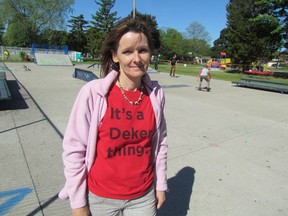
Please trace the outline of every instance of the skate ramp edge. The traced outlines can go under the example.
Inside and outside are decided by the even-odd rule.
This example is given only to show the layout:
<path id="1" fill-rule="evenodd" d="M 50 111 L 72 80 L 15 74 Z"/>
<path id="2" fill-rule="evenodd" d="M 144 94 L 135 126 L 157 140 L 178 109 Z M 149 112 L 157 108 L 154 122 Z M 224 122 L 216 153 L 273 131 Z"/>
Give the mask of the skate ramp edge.
<path id="1" fill-rule="evenodd" d="M 88 82 L 93 80 L 95 79 L 99 79 L 93 72 L 79 68 L 75 68 L 75 70 L 73 76 L 75 78 L 77 78 Z"/>
<path id="2" fill-rule="evenodd" d="M 35 63 L 39 65 L 43 65 L 58 66 L 71 66 L 73 65 L 69 57 L 69 55 L 61 54 L 51 54 L 35 53 Z"/>

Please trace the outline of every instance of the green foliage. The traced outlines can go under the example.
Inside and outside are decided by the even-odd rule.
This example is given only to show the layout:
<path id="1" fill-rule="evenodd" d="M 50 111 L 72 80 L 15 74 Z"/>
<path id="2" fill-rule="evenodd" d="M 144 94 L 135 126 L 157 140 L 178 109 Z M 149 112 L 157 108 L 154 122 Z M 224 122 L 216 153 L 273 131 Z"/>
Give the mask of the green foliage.
<path id="1" fill-rule="evenodd" d="M 88 46 L 91 53 L 99 53 L 100 50 L 103 42 L 107 34 L 111 29 L 116 21 L 120 19 L 118 18 L 117 17 L 117 12 L 111 12 L 111 11 L 115 4 L 115 0 L 94 0 L 96 4 L 100 6 L 99 10 L 98 11 L 97 10 L 95 15 L 92 15 L 93 21 L 91 21 L 92 26 L 88 32 Z"/>
<path id="2" fill-rule="evenodd" d="M 281 34 L 282 40 L 284 45 L 283 45 L 286 50 L 288 50 L 288 5 L 287 0 L 256 0 L 255 5 L 260 8 L 261 8 L 261 14 L 264 14 L 266 20 L 273 20 L 277 19 L 277 20 L 279 24 L 278 28 L 273 31 L 272 33 L 280 32 Z M 261 19 L 261 15 L 259 18 Z"/>
<path id="3" fill-rule="evenodd" d="M 25 59 L 26 53 L 24 51 L 20 51 L 19 55 L 21 60 L 24 61 Z"/>
<path id="4" fill-rule="evenodd" d="M 193 56 L 202 56 L 209 55 L 210 51 L 210 46 L 207 42 L 206 40 L 195 38 L 189 40 L 188 48 L 192 51 Z"/>
<path id="5" fill-rule="evenodd" d="M 79 51 L 83 53 L 86 53 L 87 51 L 87 35 L 88 21 L 84 20 L 84 16 L 82 14 L 76 17 L 74 16 L 67 22 L 71 23 L 67 26 L 71 28 L 71 29 L 68 35 L 68 40 L 69 48 L 73 50 Z"/>
<path id="6" fill-rule="evenodd" d="M 7 32 L 7 36 L 5 33 L 5 38 L 11 46 L 19 46 L 19 44 L 23 44 L 25 46 L 30 46 L 34 42 L 39 42 L 43 39 L 41 37 L 43 32 L 47 29 L 58 29 L 62 28 L 66 17 L 66 14 L 72 11 L 71 5 L 74 3 L 74 0 L 51 0 L 47 1 L 29 0 L 21 1 L 23 0 L 2 0 L 0 3 L 0 10 L 1 18 L 4 23 L 8 25 Z"/>
<path id="7" fill-rule="evenodd" d="M 14 46 L 25 47 L 29 46 L 31 41 L 30 35 L 34 35 L 33 39 L 35 36 L 32 32 L 32 31 L 29 32 L 26 25 L 25 27 L 18 19 L 14 19 L 12 20 L 11 20 L 6 31 L 5 36 L 4 34 L 4 39 L 6 43 L 6 45 L 10 46 Z"/>
<path id="8" fill-rule="evenodd" d="M 41 34 L 41 39 L 39 43 L 45 43 L 55 45 L 67 45 L 68 42 L 67 41 L 68 33 L 65 31 L 54 30 L 50 29 L 45 29 Z"/>
<path id="9" fill-rule="evenodd" d="M 160 38 L 160 33 L 158 27 L 157 20 L 156 22 L 156 17 L 148 14 L 143 14 L 137 11 L 136 10 L 135 16 L 140 17 L 146 24 L 146 26 L 149 30 L 151 34 L 152 39 L 152 43 L 153 47 L 155 53 L 157 53 L 157 51 L 160 47 L 161 43 Z M 132 11 L 128 17 L 132 17 L 133 16 L 133 12 Z"/>
<path id="10" fill-rule="evenodd" d="M 101 44 L 100 38 L 98 32 L 99 31 L 95 28 L 92 28 L 92 27 L 87 30 L 87 48 L 90 53 L 93 56 L 99 54 L 100 49 L 102 42 Z"/>
<path id="11" fill-rule="evenodd" d="M 117 12 L 111 12 L 111 11 L 115 4 L 115 0 L 94 0 L 96 4 L 100 6 L 100 8 L 97 12 L 96 10 L 96 15 L 92 15 L 92 17 L 94 21 L 90 21 L 93 25 L 98 31 L 106 33 L 110 31 L 114 24 L 118 19 L 116 16 L 117 16 Z"/>
<path id="12" fill-rule="evenodd" d="M 0 19 L 0 45 L 3 45 L 4 41 L 4 36 L 3 38 L 4 34 L 4 29 L 5 31 L 4 25 Z"/>
<path id="13" fill-rule="evenodd" d="M 203 39 L 199 36 L 198 37 L 194 36 L 193 38 L 189 38 L 188 34 L 185 35 L 179 32 L 175 29 L 171 28 L 162 28 L 160 30 L 161 46 L 159 52 L 167 59 L 171 58 L 171 57 L 175 52 L 180 60 L 190 60 L 190 61 L 196 56 L 206 56 L 210 54 L 210 46 L 207 41 Z"/>
<path id="14" fill-rule="evenodd" d="M 65 31 L 63 24 L 67 14 L 72 10 L 71 5 L 75 2 L 72 0 L 52 0 L 48 1 L 28 0 L 2 0 L 0 4 L 1 20 L 5 20 L 2 26 L 6 26 L 4 37 L 5 45 L 27 47 L 31 46 L 31 43 L 45 43 L 57 45 L 61 45 L 68 44 L 69 49 L 80 51 L 83 53 L 90 52 L 93 56 L 98 55 L 104 39 L 113 26 L 119 19 L 116 12 L 111 12 L 116 0 L 93 0 L 100 7 L 92 17 L 91 26 L 89 26 L 83 15 L 75 16 L 71 16 L 68 22 L 69 32 Z M 188 58 L 192 58 L 191 52 L 195 55 L 204 55 L 209 53 L 209 45 L 207 41 L 209 36 L 202 25 L 197 23 L 192 23 L 187 29 L 198 36 L 192 38 L 189 36 L 185 37 L 175 29 L 159 30 L 156 17 L 149 14 L 142 14 L 136 11 L 136 16 L 141 16 L 150 30 L 152 37 L 152 43 L 155 50 L 153 54 L 161 54 L 161 57 L 170 58 L 172 54 L 176 53 L 181 59 Z M 1 41 L 1 24 L 0 26 L 0 43 Z M 132 13 L 127 16 L 132 16 Z"/>
<path id="15" fill-rule="evenodd" d="M 285 18 L 284 14 L 278 16 L 274 15 L 276 11 L 280 11 L 279 5 L 277 6 L 276 2 L 284 2 L 280 0 L 252 0 L 230 0 L 230 2 L 227 6 L 228 27 L 222 30 L 218 39 L 214 41 L 214 46 L 212 49 L 214 55 L 221 51 L 225 51 L 233 57 L 233 64 L 239 64 L 248 65 L 252 62 L 261 59 L 269 60 L 277 50 L 281 49 L 283 38 L 283 24 L 282 22 Z"/>
<path id="16" fill-rule="evenodd" d="M 171 28 L 166 28 L 168 29 L 162 29 L 160 30 L 161 46 L 159 52 L 167 59 L 168 59 L 174 54 L 181 55 L 183 54 L 182 50 L 183 38 L 182 34 L 180 33 L 175 29 Z"/>
<path id="17" fill-rule="evenodd" d="M 211 37 L 210 37 L 208 32 L 206 31 L 204 26 L 201 23 L 197 22 L 193 22 L 186 28 L 187 36 L 188 38 L 192 39 L 196 39 L 203 40 L 209 43 L 211 41 Z"/>
<path id="18" fill-rule="evenodd" d="M 214 45 L 211 50 L 212 50 L 211 56 L 215 58 L 216 58 L 219 52 L 225 52 L 230 53 L 228 45 L 227 34 L 228 30 L 229 29 L 226 28 L 222 29 L 220 33 L 220 37 L 214 41 Z"/>
<path id="19" fill-rule="evenodd" d="M 227 6 L 227 29 L 223 34 L 224 41 L 223 41 L 227 48 L 228 53 L 232 56 L 233 62 L 235 64 L 241 64 L 248 67 L 251 63 L 260 59 L 264 59 L 267 60 L 271 58 L 272 54 L 278 50 L 281 46 L 281 38 L 280 33 L 276 31 L 279 26 L 278 20 L 267 18 L 269 17 L 263 14 L 265 10 L 255 4 L 255 0 L 230 0 L 230 2 Z"/>

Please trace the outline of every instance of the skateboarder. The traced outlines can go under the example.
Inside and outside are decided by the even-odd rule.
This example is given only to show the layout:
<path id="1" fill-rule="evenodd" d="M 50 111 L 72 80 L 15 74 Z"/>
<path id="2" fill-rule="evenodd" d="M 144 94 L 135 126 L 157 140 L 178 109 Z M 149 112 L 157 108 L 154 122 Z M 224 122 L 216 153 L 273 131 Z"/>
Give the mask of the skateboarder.
<path id="1" fill-rule="evenodd" d="M 198 90 L 202 90 L 202 84 L 203 78 L 207 83 L 207 90 L 208 92 L 211 88 L 210 87 L 210 81 L 212 76 L 211 75 L 210 69 L 208 65 L 206 63 L 206 66 L 199 72 L 197 80 L 199 81 L 199 83 Z"/>

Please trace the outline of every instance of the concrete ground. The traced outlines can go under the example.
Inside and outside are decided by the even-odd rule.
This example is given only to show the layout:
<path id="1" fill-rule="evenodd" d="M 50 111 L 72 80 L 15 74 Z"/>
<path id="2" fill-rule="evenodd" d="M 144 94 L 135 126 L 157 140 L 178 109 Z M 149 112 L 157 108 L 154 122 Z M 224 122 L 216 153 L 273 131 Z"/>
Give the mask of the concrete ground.
<path id="1" fill-rule="evenodd" d="M 212 92 L 196 91 L 196 77 L 182 76 L 173 79 L 166 73 L 150 73 L 152 79 L 158 80 L 164 89 L 166 96 L 166 114 L 168 126 L 169 153 L 168 164 L 168 182 L 170 190 L 165 204 L 157 216 L 288 216 L 288 95 L 267 91 L 236 87 L 225 81 L 211 80 Z M 61 156 L 62 150 L 61 142 L 73 102 L 79 90 L 86 82 L 72 77 L 75 66 L 39 66 L 32 63 L 24 63 L 31 71 L 24 70 L 23 63 L 6 63 L 12 73 L 7 72 L 8 83 L 13 96 L 13 101 L 0 101 L 0 215 L 37 215 L 58 216 L 71 215 L 68 201 L 57 200 L 57 194 L 64 184 L 63 167 Z M 88 69 L 98 74 L 100 70 L 96 67 Z M 86 69 L 88 65 L 76 65 Z"/>

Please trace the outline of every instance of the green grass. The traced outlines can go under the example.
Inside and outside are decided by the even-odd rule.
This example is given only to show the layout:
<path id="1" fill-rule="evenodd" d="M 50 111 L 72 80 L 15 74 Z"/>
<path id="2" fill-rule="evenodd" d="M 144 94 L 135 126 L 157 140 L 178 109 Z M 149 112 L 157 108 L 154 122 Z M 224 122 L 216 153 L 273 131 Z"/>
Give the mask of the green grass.
<path id="1" fill-rule="evenodd" d="M 288 83 L 288 79 L 278 78 L 263 77 L 250 75 L 245 74 L 240 71 L 236 70 L 232 70 L 228 68 L 225 70 L 213 70 L 211 71 L 212 77 L 212 79 L 228 81 L 238 81 L 242 78 L 247 78 L 247 77 L 251 78 L 255 78 L 268 79 L 273 79 L 273 81 L 276 81 Z M 196 65 L 189 64 L 185 65 L 180 63 L 177 66 L 176 70 L 176 74 L 180 75 L 184 75 L 197 77 L 200 70 L 202 69 L 203 65 L 195 64 Z M 158 71 L 169 73 L 170 73 L 170 65 L 166 63 L 167 64 L 159 64 L 158 67 Z M 153 65 L 150 66 L 153 68 Z"/>
<path id="2" fill-rule="evenodd" d="M 212 77 L 212 79 L 215 79 L 229 81 L 235 81 L 241 79 L 242 77 L 246 77 L 247 76 L 237 71 L 227 70 L 213 70 L 211 71 Z M 199 72 L 203 67 L 203 65 L 195 64 L 196 65 L 188 64 L 187 64 L 185 68 L 184 64 L 183 64 L 179 63 L 181 64 L 177 64 L 176 73 L 177 74 L 181 75 L 185 75 L 197 77 Z M 170 73 L 170 66 L 167 64 L 159 64 L 158 69 L 159 71 L 164 72 Z"/>
<path id="3" fill-rule="evenodd" d="M 259 76 L 256 76 L 244 74 L 240 71 L 234 70 L 228 68 L 225 70 L 212 70 L 212 79 L 228 81 L 238 81 L 242 78 L 252 77 L 255 78 L 259 78 Z M 178 63 L 176 71 L 176 74 L 181 75 L 185 75 L 190 76 L 197 77 L 200 70 L 202 69 L 203 65 L 197 64 L 186 64 L 186 66 L 185 67 L 183 63 Z M 167 63 L 160 63 L 158 66 L 158 71 L 168 73 L 170 73 L 170 65 Z M 99 60 L 95 59 L 90 59 L 92 60 L 85 59 L 85 61 L 81 62 L 71 62 L 74 64 L 87 64 L 91 65 L 95 63 L 100 63 Z M 280 78 L 270 78 L 260 77 L 263 79 L 273 79 L 273 81 L 283 82 L 288 83 L 288 79 Z M 280 71 L 288 74 L 288 70 L 278 69 L 279 72 Z M 154 68 L 154 64 L 151 64 L 150 67 Z M 275 71 L 277 71 L 277 70 L 276 68 Z"/>

